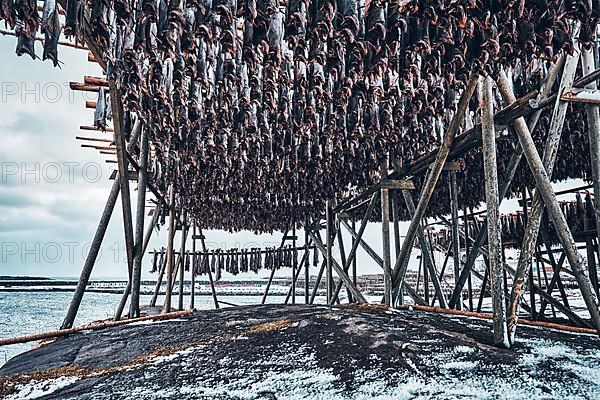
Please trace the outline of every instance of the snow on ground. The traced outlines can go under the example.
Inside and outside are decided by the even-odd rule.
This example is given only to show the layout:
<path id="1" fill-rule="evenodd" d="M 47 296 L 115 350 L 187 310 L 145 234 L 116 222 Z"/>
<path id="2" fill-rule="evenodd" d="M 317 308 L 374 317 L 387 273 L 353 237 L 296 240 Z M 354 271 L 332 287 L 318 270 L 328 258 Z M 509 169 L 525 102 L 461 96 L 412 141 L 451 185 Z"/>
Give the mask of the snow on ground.
<path id="1" fill-rule="evenodd" d="M 598 399 L 600 392 L 600 354 L 598 338 L 590 335 L 579 335 L 529 327 L 520 327 L 517 345 L 509 350 L 491 346 L 491 321 L 428 313 L 407 311 L 390 313 L 378 310 L 364 311 L 360 309 L 293 306 L 262 306 L 214 311 L 190 315 L 187 325 L 165 323 L 132 327 L 72 338 L 70 343 L 58 341 L 33 352 L 20 365 L 39 364 L 36 354 L 54 356 L 53 347 L 67 354 L 77 342 L 80 360 L 95 364 L 94 351 L 101 349 L 102 356 L 111 358 L 106 349 L 115 348 L 113 364 L 122 365 L 125 361 L 118 357 L 142 344 L 135 354 L 148 355 L 148 350 L 162 350 L 129 366 L 96 379 L 87 377 L 31 383 L 22 387 L 10 399 L 33 398 L 56 392 L 48 398 L 71 399 L 198 399 L 207 400 L 292 399 L 338 400 L 395 399 Z"/>
<path id="2" fill-rule="evenodd" d="M 24 385 L 19 385 L 15 393 L 5 398 L 5 400 L 18 400 L 37 399 L 41 397 L 49 395 L 60 389 L 68 386 L 76 382 L 80 378 L 76 377 L 63 377 L 65 376 L 54 379 L 43 381 L 44 382 L 34 381 L 30 382 Z"/>

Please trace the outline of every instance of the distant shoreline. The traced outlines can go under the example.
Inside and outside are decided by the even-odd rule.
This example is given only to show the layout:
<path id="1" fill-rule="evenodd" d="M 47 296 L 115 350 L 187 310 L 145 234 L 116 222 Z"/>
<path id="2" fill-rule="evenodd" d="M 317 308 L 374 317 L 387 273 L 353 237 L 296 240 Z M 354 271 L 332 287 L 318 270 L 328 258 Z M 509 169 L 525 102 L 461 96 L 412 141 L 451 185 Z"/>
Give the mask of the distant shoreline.
<path id="1" fill-rule="evenodd" d="M 40 281 L 51 281 L 54 279 L 47 277 L 41 277 L 21 276 L 0 276 L 0 281 L 15 281 L 24 280 L 33 281 L 31 280 Z"/>
<path id="2" fill-rule="evenodd" d="M 73 293 L 76 288 L 60 288 L 55 287 L 51 288 L 0 288 L 0 293 L 4 292 L 21 293 L 42 293 L 65 292 Z M 252 292 L 227 292 L 223 291 L 218 293 L 218 296 L 263 296 L 264 293 L 254 291 Z M 105 290 L 89 288 L 86 289 L 86 293 L 96 293 L 115 294 L 122 295 L 123 290 L 115 290 L 109 289 Z M 212 296 L 212 292 L 209 291 L 205 292 L 196 292 L 195 295 L 200 296 Z M 272 293 L 271 296 L 285 296 L 288 294 L 282 294 Z M 147 292 L 142 292 L 141 295 L 153 295 L 153 293 Z M 188 296 L 192 293 L 188 291 L 184 291 L 184 295 Z M 161 291 L 158 295 L 165 295 L 165 292 Z M 300 290 L 295 294 L 299 297 Z M 175 290 L 174 295 L 179 294 Z"/>

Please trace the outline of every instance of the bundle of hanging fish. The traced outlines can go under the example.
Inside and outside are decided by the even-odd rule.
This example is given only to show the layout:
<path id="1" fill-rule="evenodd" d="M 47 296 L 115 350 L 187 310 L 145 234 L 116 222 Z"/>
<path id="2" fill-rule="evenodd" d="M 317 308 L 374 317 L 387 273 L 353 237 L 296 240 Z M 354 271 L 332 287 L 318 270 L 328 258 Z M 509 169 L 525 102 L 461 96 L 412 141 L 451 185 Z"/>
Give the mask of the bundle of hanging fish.
<path id="1" fill-rule="evenodd" d="M 20 56 L 27 54 L 34 60 L 38 58 L 35 47 L 35 41 L 39 40 L 43 42 L 43 47 L 42 60 L 51 60 L 55 66 L 59 66 L 58 52 L 58 48 L 60 36 L 63 29 L 63 23 L 65 26 L 65 35 L 70 19 L 67 15 L 65 19 L 61 17 L 61 12 L 55 0 L 43 0 L 43 6 L 38 7 L 36 0 L 0 0 L 0 22 L 4 21 L 4 25 L 13 30 L 17 38 L 16 54 Z M 78 4 L 84 4 L 80 0 Z M 39 32 L 40 36 L 36 36 Z"/>
<path id="2" fill-rule="evenodd" d="M 473 69 L 494 75 L 504 67 L 512 77 L 517 97 L 539 84 L 560 50 L 572 51 L 571 20 L 581 22 L 580 41 L 587 46 L 594 41 L 599 11 L 597 2 L 580 1 L 470 0 L 286 0 L 101 0 L 88 3 L 72 0 L 66 2 L 64 34 L 93 43 L 107 62 L 107 77 L 118 80 L 126 110 L 141 117 L 152 143 L 152 180 L 163 194 L 172 182 L 181 205 L 202 228 L 271 232 L 322 214 L 326 199 L 342 200 L 378 181 L 383 160 L 400 167 L 438 146 L 453 115 L 468 76 Z M 459 175 L 460 201 L 473 207 L 483 199 L 479 153 L 465 155 L 466 170 Z M 30 33 L 35 26 L 34 11 L 15 0 L 2 0 L 0 18 L 14 24 L 20 20 Z M 432 214 L 447 212 L 447 184 L 445 176 L 428 212 Z M 462 131 L 478 123 L 478 103 L 473 98 Z M 499 145 L 501 164 L 511 152 L 510 145 Z M 569 172 L 558 171 L 557 176 L 583 174 L 572 167 Z M 546 132 L 538 129 L 535 138 L 541 143 Z M 407 212 L 401 205 L 400 218 L 407 219 Z M 556 165 L 568 165 L 569 155 Z"/>
<path id="3" fill-rule="evenodd" d="M 568 224 L 576 239 L 581 240 L 595 235 L 596 225 L 595 209 L 592 195 L 588 192 L 581 193 L 576 193 L 574 201 L 562 201 L 559 203 Z M 523 213 L 519 212 L 501 216 L 501 235 L 502 241 L 505 246 L 519 249 L 523 241 L 527 220 Z M 544 229 L 544 235 L 539 234 L 537 244 L 544 247 L 546 238 L 549 245 L 555 245 L 560 243 L 560 241 L 553 224 L 546 211 L 543 212 L 541 229 Z M 431 234 L 432 241 L 439 248 L 448 248 L 452 240 L 452 235 L 449 229 L 444 228 L 436 231 Z M 485 221 L 469 219 L 468 226 L 468 230 L 472 235 L 482 227 Z"/>
<path id="4" fill-rule="evenodd" d="M 239 249 L 233 248 L 228 250 L 218 249 L 211 251 L 191 253 L 187 252 L 184 258 L 183 263 L 185 270 L 189 271 L 192 267 L 195 275 L 205 275 L 210 272 L 215 275 L 215 280 L 220 280 L 224 271 L 235 276 L 241 273 L 246 273 L 251 271 L 255 273 L 262 269 L 273 270 L 277 270 L 285 267 L 289 268 L 298 266 L 298 249 L 288 246 L 278 248 L 267 248 L 263 250 L 257 248 L 245 249 Z M 153 253 L 152 266 L 150 272 L 155 273 L 162 270 L 166 261 L 166 251 L 163 246 L 160 250 Z M 315 257 L 318 257 L 315 252 Z"/>

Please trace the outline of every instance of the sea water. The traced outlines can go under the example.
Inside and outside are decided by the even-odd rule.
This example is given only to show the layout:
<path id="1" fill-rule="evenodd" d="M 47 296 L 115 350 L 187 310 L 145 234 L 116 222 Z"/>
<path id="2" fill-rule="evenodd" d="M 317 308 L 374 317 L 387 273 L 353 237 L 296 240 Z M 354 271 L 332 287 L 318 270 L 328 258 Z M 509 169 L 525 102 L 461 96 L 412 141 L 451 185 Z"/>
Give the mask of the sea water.
<path id="1" fill-rule="evenodd" d="M 0 338 L 7 338 L 44 332 L 60 328 L 73 295 L 69 292 L 0 292 Z M 85 293 L 74 326 L 113 317 L 122 295 L 103 293 Z M 0 366 L 16 355 L 29 350 L 37 342 L 31 342 L 0 347 Z M 226 296 L 223 300 L 236 305 L 243 305 L 260 304 L 262 296 Z M 195 309 L 214 309 L 213 296 L 195 296 Z M 281 296 L 268 296 L 267 303 L 283 303 L 286 298 Z M 140 305 L 149 304 L 152 296 L 148 295 L 140 297 Z M 189 307 L 189 296 L 185 296 L 184 304 Z M 165 296 L 159 296 L 158 304 L 162 304 Z M 176 294 L 173 298 L 173 305 L 177 304 Z"/>

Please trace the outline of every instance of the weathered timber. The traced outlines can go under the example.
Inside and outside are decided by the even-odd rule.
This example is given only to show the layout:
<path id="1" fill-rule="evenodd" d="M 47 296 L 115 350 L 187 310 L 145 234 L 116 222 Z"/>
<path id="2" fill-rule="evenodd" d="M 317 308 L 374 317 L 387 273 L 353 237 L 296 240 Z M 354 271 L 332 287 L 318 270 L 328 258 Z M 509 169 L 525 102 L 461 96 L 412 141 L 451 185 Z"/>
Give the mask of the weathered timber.
<path id="1" fill-rule="evenodd" d="M 115 206 L 121 187 L 120 180 L 116 179 L 113 184 L 106 203 L 84 264 L 73 297 L 66 315 L 60 329 L 67 329 L 72 327 L 78 311 L 96 260 Z M 132 130 L 128 145 L 130 149 L 134 146 L 141 132 L 141 124 L 137 120 Z"/>
<path id="2" fill-rule="evenodd" d="M 594 194 L 594 206 L 596 225 L 596 235 L 597 245 L 596 250 L 600 256 L 600 109 L 597 104 L 586 104 L 585 107 L 588 130 L 592 178 Z M 592 49 L 584 48 L 582 54 L 582 69 L 584 75 L 588 74 L 597 66 Z M 600 286 L 598 280 L 597 268 L 595 262 L 590 270 L 590 276 L 592 283 L 595 287 L 597 296 L 600 296 Z M 594 81 L 585 86 L 588 89 L 597 91 L 597 83 Z M 588 258 L 594 258 L 593 252 Z"/>
<path id="3" fill-rule="evenodd" d="M 147 138 L 146 129 L 142 129 L 141 139 L 140 164 L 138 184 L 138 191 L 136 217 L 136 225 L 134 250 L 132 287 L 129 316 L 131 318 L 139 317 L 140 312 L 139 305 L 141 275 L 143 252 L 145 207 L 146 185 L 148 175 L 147 170 L 147 165 L 149 149 L 148 136 Z"/>
<path id="4" fill-rule="evenodd" d="M 487 239 L 487 226 L 483 225 L 479 230 L 462 271 L 451 296 L 449 304 L 450 308 L 454 308 L 459 300 L 464 286 L 470 276 L 471 271 L 476 259 L 479 255 L 481 247 Z M 523 150 L 520 145 L 517 145 L 504 171 L 500 176 L 499 193 L 500 203 L 504 199 L 519 165 L 523 154 Z M 564 55 L 562 54 L 550 70 L 544 82 L 541 87 L 535 102 L 538 103 L 545 101 L 555 82 L 564 62 Z M 529 123 L 530 131 L 533 131 L 537 125 L 541 113 L 540 109 L 530 116 Z M 497 113 L 494 118 L 498 117 Z"/>
<path id="5" fill-rule="evenodd" d="M 438 299 L 441 307 L 446 308 L 448 307 L 444 293 L 435 267 L 435 263 L 432 254 L 432 250 L 430 245 L 430 241 L 426 238 L 422 225 L 420 223 L 417 229 L 417 234 L 421 248 L 421 254 L 424 265 L 431 277 L 435 290 Z M 402 191 L 411 219 L 414 215 L 415 211 L 415 206 L 410 192 L 406 190 Z M 427 298 L 424 300 L 428 303 Z"/>
<path id="6" fill-rule="evenodd" d="M 169 205 L 168 228 L 169 233 L 167 242 L 166 269 L 167 280 L 166 281 L 166 295 L 164 305 L 162 312 L 167 313 L 171 311 L 171 300 L 173 280 L 173 270 L 174 266 L 173 259 L 174 237 L 175 231 L 175 192 L 172 182 L 169 187 Z"/>
<path id="7" fill-rule="evenodd" d="M 489 77 L 480 77 L 480 102 L 482 126 L 482 136 L 487 212 L 487 220 L 488 242 L 490 277 L 492 293 L 493 325 L 493 335 L 494 343 L 498 346 L 510 347 L 506 318 L 506 308 L 503 275 L 503 262 L 501 254 L 502 247 L 501 238 L 501 228 L 499 214 L 499 197 L 496 152 L 496 143 L 493 117 L 494 113 L 492 88 L 493 80 Z"/>
<path id="8" fill-rule="evenodd" d="M 515 120 L 515 128 L 529 166 L 536 182 L 537 190 L 548 212 L 554 223 L 559 239 L 565 250 L 567 257 L 595 326 L 600 333 L 600 309 L 597 298 L 585 269 L 586 262 L 579 253 L 571 232 L 563 215 L 552 188 L 549 175 L 544 165 L 548 165 L 548 171 L 552 171 L 564 120 L 562 109 L 564 104 L 559 101 L 556 105 L 551 124 L 551 129 L 546 142 L 548 151 L 544 153 L 544 161 L 539 155 L 527 126 L 523 118 Z M 511 335 L 514 339 L 517 318 L 516 312 L 521 294 L 524 277 L 526 273 L 526 264 L 521 268 L 521 256 L 518 269 L 514 279 L 513 289 L 511 293 Z M 505 77 L 501 72 L 500 77 L 500 86 L 502 94 L 510 102 L 515 102 L 514 97 Z M 569 79 L 568 71 L 563 75 L 562 87 L 569 86 Z M 533 220 L 533 206 L 528 223 Z M 528 251 L 528 249 L 522 249 L 522 253 Z M 565 68 L 571 64 L 567 62 Z"/>

